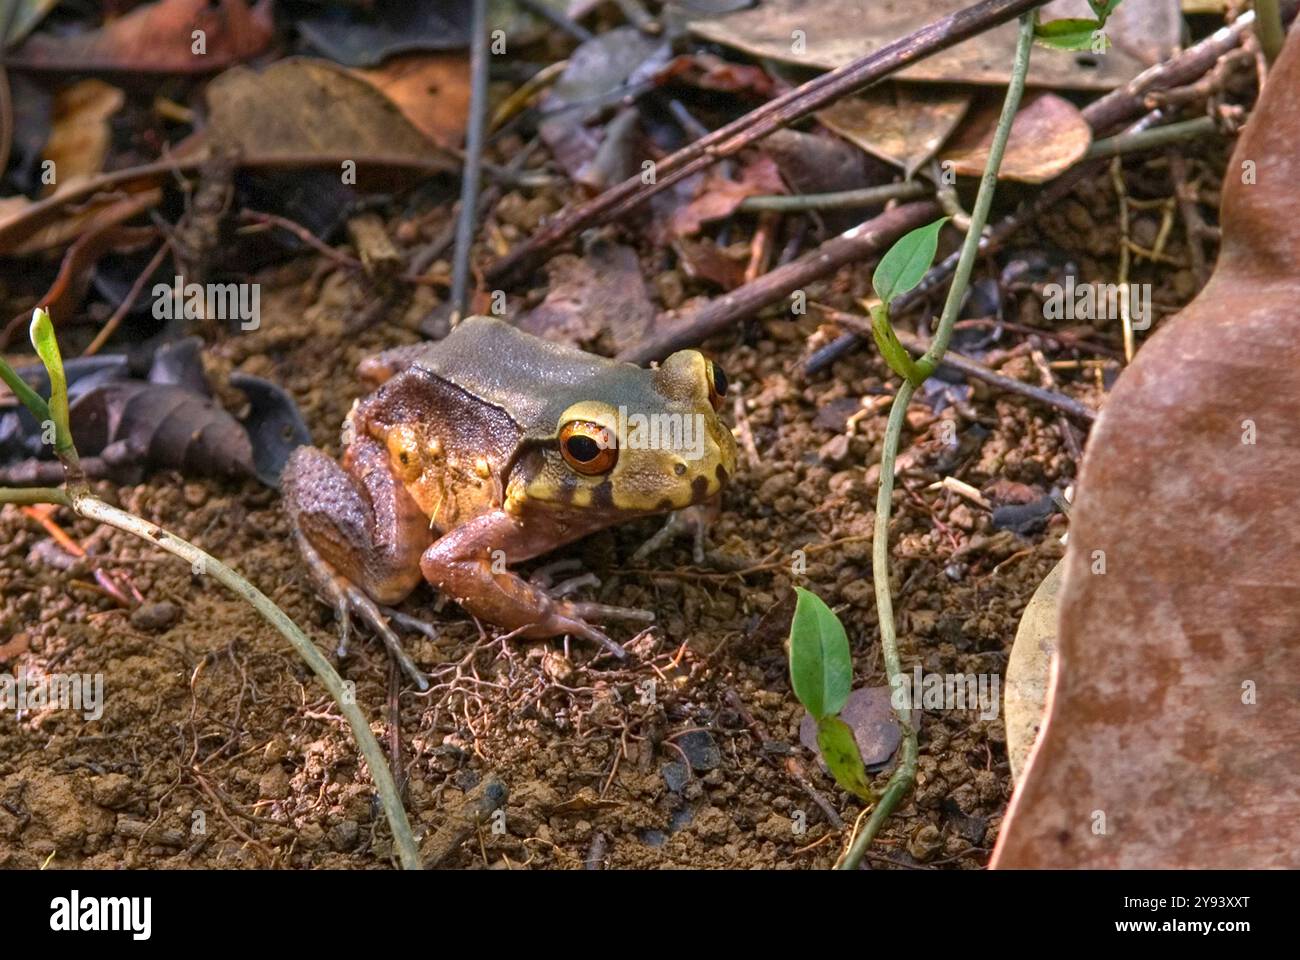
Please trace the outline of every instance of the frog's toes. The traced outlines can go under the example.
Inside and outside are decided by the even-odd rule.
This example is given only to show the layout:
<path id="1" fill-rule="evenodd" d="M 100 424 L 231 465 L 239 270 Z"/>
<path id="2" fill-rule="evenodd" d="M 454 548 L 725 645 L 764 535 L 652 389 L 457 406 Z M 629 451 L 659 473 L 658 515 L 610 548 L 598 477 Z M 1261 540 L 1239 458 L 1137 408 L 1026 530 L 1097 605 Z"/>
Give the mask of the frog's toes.
<path id="1" fill-rule="evenodd" d="M 699 504 L 672 512 L 661 528 L 635 551 L 631 559 L 633 563 L 641 563 L 664 546 L 684 535 L 690 535 L 693 539 L 692 559 L 698 566 L 705 562 L 705 545 L 709 526 L 717 511 L 714 504 Z"/>
<path id="2" fill-rule="evenodd" d="M 382 606 L 378 608 L 390 622 L 408 631 L 419 633 L 431 640 L 437 640 L 439 636 L 439 630 L 429 621 L 403 613 L 393 608 Z"/>
<path id="3" fill-rule="evenodd" d="M 557 575 L 571 573 L 582 569 L 581 561 L 575 558 L 567 558 L 546 563 L 534 570 L 529 577 L 529 582 L 538 588 L 552 592 L 550 588 Z"/>

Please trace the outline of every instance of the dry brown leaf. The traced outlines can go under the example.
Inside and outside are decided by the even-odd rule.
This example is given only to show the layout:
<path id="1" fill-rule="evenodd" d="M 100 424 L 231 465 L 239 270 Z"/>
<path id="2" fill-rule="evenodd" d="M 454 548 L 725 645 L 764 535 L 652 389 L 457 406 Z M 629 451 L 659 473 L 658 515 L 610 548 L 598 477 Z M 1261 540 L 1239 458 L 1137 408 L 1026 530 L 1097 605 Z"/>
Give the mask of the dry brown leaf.
<path id="1" fill-rule="evenodd" d="M 1077 488 L 1060 603 L 1058 666 L 1046 724 L 1002 826 L 992 864 L 1005 868 L 1300 868 L 1300 557 L 1294 488 L 1300 465 L 1300 195 L 1293 187 L 1300 177 L 1300 100 L 1300 35 L 1292 31 L 1228 165 L 1222 196 L 1222 251 L 1212 279 L 1197 298 L 1158 330 L 1123 373 L 1092 431 Z"/>
<path id="2" fill-rule="evenodd" d="M 245 0 L 163 0 L 138 7 L 104 25 L 101 29 L 74 35 L 35 34 L 6 58 L 8 66 L 31 70 L 88 72 L 95 71 L 129 71 L 133 73 L 211 73 L 254 56 L 266 49 L 273 33 L 272 0 L 262 0 L 251 8 Z M 203 53 L 196 52 L 196 31 L 202 31 Z"/>
<path id="3" fill-rule="evenodd" d="M 970 91 L 952 88 L 905 84 L 882 84 L 837 102 L 816 115 L 822 124 L 867 152 L 887 162 L 903 168 L 905 177 L 910 178 L 920 166 L 933 156 L 965 115 L 972 99 Z"/>
<path id="4" fill-rule="evenodd" d="M 876 0 L 865 7 L 861 0 L 767 0 L 755 8 L 721 16 L 697 18 L 690 23 L 691 31 L 708 40 L 740 49 L 757 58 L 765 57 L 805 67 L 834 70 L 943 17 L 970 6 L 970 0 L 926 0 L 925 4 L 902 0 Z M 912 64 L 894 75 L 898 79 L 933 82 L 1005 85 L 1014 59 L 1017 27 L 1012 21 Z M 1103 56 L 1037 50 L 1029 65 L 1029 84 L 1052 89 L 1108 90 L 1127 82 L 1145 66 L 1124 51 L 1113 47 Z M 1058 17 L 1054 3 L 1043 14 L 1044 20 Z M 796 30 L 805 42 L 802 51 L 795 44 Z M 1155 0 L 1125 0 L 1128 4 Z"/>
<path id="5" fill-rule="evenodd" d="M 209 141 L 238 149 L 243 165 L 328 166 L 353 161 L 359 167 L 371 165 L 438 171 L 454 168 L 454 162 L 413 125 L 383 93 L 348 70 L 327 61 L 308 58 L 290 58 L 276 62 L 259 73 L 247 67 L 234 67 L 212 81 L 206 89 L 211 109 Z"/>
<path id="6" fill-rule="evenodd" d="M 109 118 L 125 104 L 125 96 L 120 89 L 96 79 L 86 79 L 63 89 L 55 96 L 51 129 L 42 157 L 54 163 L 55 182 L 47 185 L 45 195 L 51 194 L 60 186 L 100 172 L 111 141 Z"/>
<path id="7" fill-rule="evenodd" d="M 729 217 L 744 199 L 751 196 L 785 193 L 785 189 L 774 161 L 764 154 L 751 154 L 744 162 L 734 179 L 727 177 L 715 167 L 706 174 L 694 200 L 675 211 L 672 220 L 672 232 L 678 236 L 690 236 L 698 233 L 703 223 Z"/>
<path id="8" fill-rule="evenodd" d="M 433 142 L 445 147 L 459 146 L 464 137 L 470 100 L 469 63 L 465 51 L 441 53 L 413 54 L 391 58 L 377 68 L 352 71 L 382 92 L 416 128 Z"/>
<path id="9" fill-rule="evenodd" d="M 1092 142 L 1091 128 L 1078 109 L 1066 100 L 1054 94 L 1040 92 L 1027 95 L 1013 122 L 1010 137 L 999 173 L 999 178 L 1031 183 L 1043 183 L 1054 178 L 1083 158 Z M 961 127 L 941 154 L 941 160 L 952 163 L 955 173 L 965 176 L 981 176 L 985 170 L 990 146 L 1001 108 L 999 103 L 988 101 L 978 107 Z"/>

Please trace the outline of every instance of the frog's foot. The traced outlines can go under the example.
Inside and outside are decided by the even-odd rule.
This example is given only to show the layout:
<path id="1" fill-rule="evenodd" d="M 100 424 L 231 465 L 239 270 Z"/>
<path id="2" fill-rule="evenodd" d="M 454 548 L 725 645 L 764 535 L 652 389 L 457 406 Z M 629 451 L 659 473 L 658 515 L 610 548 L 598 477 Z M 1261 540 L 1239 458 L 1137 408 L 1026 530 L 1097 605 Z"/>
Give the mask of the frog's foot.
<path id="1" fill-rule="evenodd" d="M 708 530 L 718 511 L 717 502 L 707 502 L 680 509 L 670 514 L 661 529 L 645 541 L 634 553 L 631 558 L 633 563 L 642 563 L 652 554 L 675 539 L 687 534 L 693 537 L 692 559 L 698 566 L 705 562 L 705 544 Z"/>
<path id="2" fill-rule="evenodd" d="M 429 681 L 406 652 L 384 613 L 362 590 L 334 570 L 300 533 L 297 538 L 299 547 L 320 592 L 335 610 L 339 628 L 338 658 L 346 658 L 351 632 L 352 615 L 358 615 L 382 639 L 390 654 L 422 692 L 428 689 Z M 433 630 L 431 625 L 395 611 L 387 611 L 401 625 L 428 633 Z"/>
<path id="3" fill-rule="evenodd" d="M 390 607 L 384 606 L 378 606 L 381 613 L 391 622 L 409 631 L 419 633 L 431 640 L 437 640 L 440 635 L 436 627 L 429 621 L 409 615 Z"/>
<path id="4" fill-rule="evenodd" d="M 555 599 L 545 619 L 533 629 L 546 632 L 544 635 L 568 634 L 582 637 L 600 644 L 620 659 L 626 659 L 626 651 L 591 620 L 626 620 L 647 623 L 655 621 L 654 612 L 593 602 L 570 601 Z"/>
<path id="5" fill-rule="evenodd" d="M 582 569 L 582 561 L 572 558 L 568 558 L 551 562 L 538 567 L 529 576 L 529 583 L 540 589 L 548 591 L 555 595 L 563 595 L 556 593 L 552 586 L 557 575 L 575 572 Z M 579 577 L 575 577 L 565 581 L 566 584 L 574 580 L 582 579 Z"/>

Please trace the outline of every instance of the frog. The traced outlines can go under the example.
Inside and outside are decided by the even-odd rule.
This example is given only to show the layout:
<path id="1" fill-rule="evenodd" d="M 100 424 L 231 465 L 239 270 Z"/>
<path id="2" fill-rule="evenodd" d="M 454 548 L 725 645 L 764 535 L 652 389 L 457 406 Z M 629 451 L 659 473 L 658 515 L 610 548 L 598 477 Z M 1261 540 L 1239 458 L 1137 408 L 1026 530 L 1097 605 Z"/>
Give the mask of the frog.
<path id="1" fill-rule="evenodd" d="M 282 475 L 282 494 L 294 539 L 321 597 L 335 607 L 343 645 L 354 614 L 370 624 L 391 648 L 397 642 L 389 620 L 427 631 L 428 625 L 393 611 L 424 580 L 476 618 L 522 638 L 580 637 L 603 645 L 621 657 L 624 651 L 606 633 L 607 620 L 653 621 L 653 612 L 571 599 L 538 577 L 525 579 L 511 568 L 598 531 L 649 516 L 669 514 L 666 530 L 697 529 L 717 512 L 722 491 L 736 472 L 736 442 L 720 417 L 729 385 L 723 369 L 696 349 L 679 350 L 649 369 L 530 335 L 498 317 L 470 316 L 440 340 L 397 347 L 361 361 L 357 374 L 367 395 L 355 402 L 342 427 L 342 457 L 337 461 L 317 446 L 300 446 L 290 455 Z"/>

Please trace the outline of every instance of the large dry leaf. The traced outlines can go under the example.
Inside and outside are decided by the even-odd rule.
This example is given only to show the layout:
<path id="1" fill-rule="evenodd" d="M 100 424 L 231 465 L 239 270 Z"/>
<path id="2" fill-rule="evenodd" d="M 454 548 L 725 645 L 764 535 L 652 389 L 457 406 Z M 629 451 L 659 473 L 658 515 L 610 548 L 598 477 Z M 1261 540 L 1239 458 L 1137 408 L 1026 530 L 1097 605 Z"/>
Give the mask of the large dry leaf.
<path id="1" fill-rule="evenodd" d="M 966 113 L 973 95 L 967 90 L 904 84 L 879 84 L 859 94 L 838 101 L 817 114 L 818 120 L 828 128 L 880 159 L 903 168 L 905 177 L 909 179 L 944 143 Z"/>
<path id="2" fill-rule="evenodd" d="M 1300 868 L 1300 528 L 1294 494 L 1300 467 L 1300 297 L 1300 100 L 1300 36 L 1293 30 L 1226 170 L 1222 202 L 1223 249 L 1211 280 L 1200 295 L 1147 342 L 1121 377 L 1092 431 L 1078 484 L 1060 603 L 1058 666 L 1045 727 L 1002 826 L 993 864 L 999 867 Z"/>
<path id="3" fill-rule="evenodd" d="M 850 63 L 944 16 L 970 6 L 970 0 L 928 0 L 924 4 L 902 0 L 875 0 L 867 5 L 860 0 L 767 0 L 756 8 L 727 15 L 695 19 L 689 24 L 692 31 L 705 39 L 735 47 L 757 57 L 766 57 L 806 67 L 831 69 Z M 1017 29 L 1014 21 L 980 34 L 897 72 L 899 79 L 984 84 L 1005 84 L 1014 58 Z M 1107 90 L 1127 82 L 1142 69 L 1143 63 L 1114 46 L 1104 55 L 1036 50 L 1030 62 L 1028 83 L 1054 89 Z M 1058 12 L 1058 2 L 1047 7 L 1042 19 L 1073 15 Z M 1087 9 L 1085 0 L 1073 0 L 1069 10 Z M 800 52 L 793 41 L 797 30 L 805 42 Z M 1164 0 L 1125 0 L 1125 4 L 1157 2 Z"/>
<path id="4" fill-rule="evenodd" d="M 354 71 L 357 75 L 381 91 L 417 129 L 433 142 L 446 147 L 458 146 L 464 139 L 470 99 L 469 57 L 462 51 L 448 53 L 414 54 L 391 58 L 378 68 Z"/>
<path id="5" fill-rule="evenodd" d="M 1057 602 L 1064 566 L 1064 560 L 1058 562 L 1039 585 L 1023 612 L 1007 664 L 1004 703 L 1004 724 L 1006 732 L 1008 757 L 1014 782 L 1019 782 L 1044 717 L 1052 663 L 1057 641 Z"/>
<path id="6" fill-rule="evenodd" d="M 94 31 L 69 35 L 35 34 L 7 57 L 7 65 L 24 69 L 80 72 L 95 71 L 128 71 L 134 73 L 211 73 L 264 51 L 273 33 L 271 0 L 261 0 L 254 7 L 242 0 L 160 0 L 137 8 Z M 195 31 L 202 31 L 203 52 L 196 52 Z"/>
<path id="7" fill-rule="evenodd" d="M 86 79 L 61 90 L 55 97 L 51 131 L 43 153 L 44 160 L 53 161 L 56 179 L 45 191 L 47 195 L 54 192 L 59 186 L 100 172 L 111 141 L 109 118 L 125 104 L 125 96 L 120 89 L 96 79 Z"/>
<path id="8" fill-rule="evenodd" d="M 260 73 L 246 67 L 235 67 L 211 81 L 207 90 L 211 113 L 209 142 L 238 149 L 242 163 L 254 165 L 321 166 L 354 161 L 358 166 L 375 165 L 428 170 L 446 170 L 455 166 L 450 157 L 438 150 L 379 89 L 345 69 L 327 61 L 292 57 L 273 64 Z"/>
<path id="9" fill-rule="evenodd" d="M 1049 93 L 1035 93 L 1026 97 L 1012 124 L 1011 133 L 999 172 L 999 178 L 1031 183 L 1042 183 L 1054 178 L 1083 158 L 1091 143 L 1091 128 L 1078 109 L 1063 98 Z M 940 156 L 944 162 L 951 162 L 956 173 L 965 176 L 981 176 L 985 169 L 994 132 L 1001 109 L 1000 104 L 991 101 L 985 103 L 969 117 Z"/>

